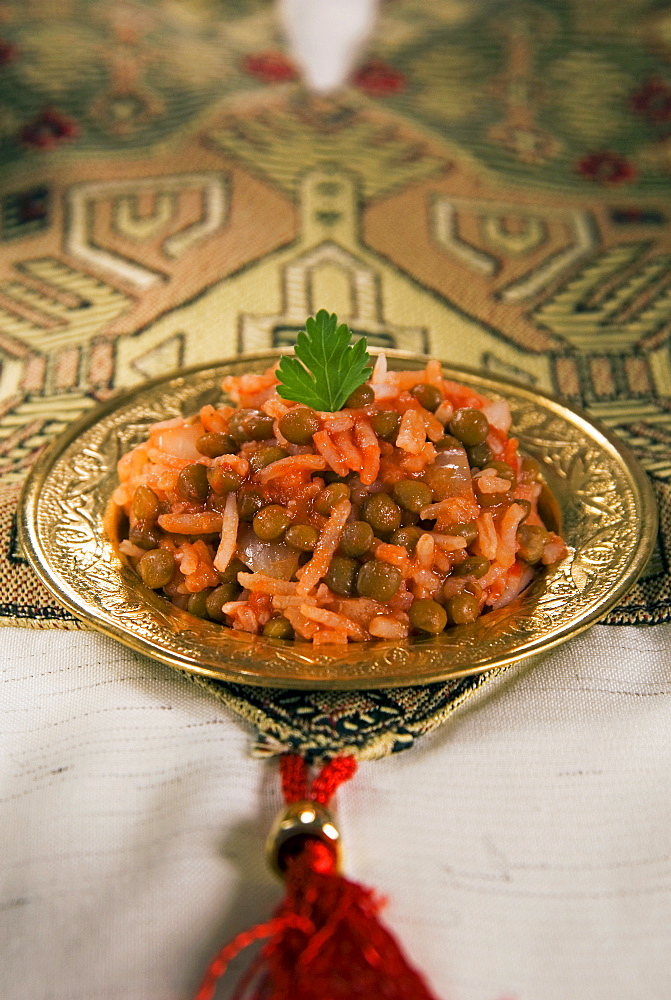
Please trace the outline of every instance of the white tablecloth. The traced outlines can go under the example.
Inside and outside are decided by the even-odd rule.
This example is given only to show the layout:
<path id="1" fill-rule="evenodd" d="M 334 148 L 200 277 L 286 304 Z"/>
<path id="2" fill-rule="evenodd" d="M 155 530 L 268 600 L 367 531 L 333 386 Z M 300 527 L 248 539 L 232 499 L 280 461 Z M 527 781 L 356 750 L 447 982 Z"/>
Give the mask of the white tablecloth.
<path id="1" fill-rule="evenodd" d="M 347 874 L 389 897 L 386 919 L 443 1000 L 668 1000 L 671 995 L 670 937 L 671 895 L 671 689 L 667 657 L 671 628 L 596 628 L 533 667 L 505 674 L 441 729 L 404 754 L 365 764 L 338 796 Z M 214 699 L 173 672 L 94 634 L 3 629 L 0 735 L 0 998 L 12 1000 L 189 1000 L 209 957 L 227 938 L 269 913 L 282 891 L 264 866 L 262 842 L 280 800 L 276 762 L 250 759 L 250 732 Z"/>

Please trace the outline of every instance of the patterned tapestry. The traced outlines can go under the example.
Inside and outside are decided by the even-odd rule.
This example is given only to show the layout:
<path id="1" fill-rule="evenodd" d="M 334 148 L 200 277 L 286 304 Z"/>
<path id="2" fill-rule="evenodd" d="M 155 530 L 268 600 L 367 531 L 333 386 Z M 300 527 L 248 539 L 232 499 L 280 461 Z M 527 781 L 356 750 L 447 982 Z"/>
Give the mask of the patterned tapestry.
<path id="1" fill-rule="evenodd" d="M 0 5 L 0 248 L 0 417 L 2 622 L 73 628 L 77 624 L 38 583 L 17 549 L 13 520 L 20 483 L 41 448 L 71 421 L 118 390 L 181 367 L 292 343 L 306 316 L 325 306 L 373 344 L 422 352 L 549 390 L 588 411 L 632 446 L 655 483 L 662 514 L 661 542 L 643 580 L 607 619 L 610 623 L 663 621 L 671 608 L 669 567 L 671 446 L 671 10 L 650 0 L 511 0 L 386 0 L 371 44 L 345 87 L 329 99 L 308 93 L 280 35 L 275 7 L 259 0 L 218 3 L 213 0 L 5 0 Z"/>

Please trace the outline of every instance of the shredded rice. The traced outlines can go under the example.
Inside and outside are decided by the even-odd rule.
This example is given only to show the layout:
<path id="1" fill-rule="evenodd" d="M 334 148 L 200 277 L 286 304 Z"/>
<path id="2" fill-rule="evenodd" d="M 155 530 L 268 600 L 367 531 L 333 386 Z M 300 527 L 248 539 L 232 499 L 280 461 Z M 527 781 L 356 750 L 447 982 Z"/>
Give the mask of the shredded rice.
<path id="1" fill-rule="evenodd" d="M 537 506 L 543 483 L 519 455 L 517 438 L 510 437 L 510 411 L 505 400 L 488 400 L 470 388 L 444 379 L 439 361 L 429 361 L 423 371 L 389 372 L 384 354 L 378 356 L 370 378 L 372 403 L 331 413 L 315 411 L 298 404 L 312 422 L 307 437 L 295 439 L 286 418 L 298 406 L 277 396 L 275 370 L 227 378 L 223 386 L 236 405 L 202 406 L 195 418 L 172 418 L 152 425 L 148 440 L 121 457 L 118 465 L 119 483 L 112 497 L 128 518 L 129 534 L 119 545 L 122 553 L 143 575 L 156 547 L 174 559 L 174 573 L 162 592 L 181 607 L 196 608 L 194 595 L 206 595 L 208 609 L 217 597 L 222 619 L 234 632 L 294 637 L 322 646 L 374 639 L 400 641 L 422 629 L 413 607 L 418 599 L 437 603 L 447 610 L 449 628 L 453 598 L 480 614 L 503 606 L 532 581 L 537 566 L 551 565 L 567 553 L 563 540 L 544 525 Z M 460 411 L 478 409 L 488 420 L 481 467 L 471 467 L 466 449 L 455 437 Z M 363 538 L 359 524 L 364 520 L 373 528 L 373 542 L 349 549 L 342 534 L 348 524 Z M 265 431 L 263 439 L 233 421 L 242 410 Z M 380 495 L 389 520 L 369 514 L 367 502 Z M 419 402 L 438 393 L 430 411 Z M 221 481 L 230 492 L 219 495 L 214 488 Z M 418 485 L 417 502 L 408 489 Z"/>

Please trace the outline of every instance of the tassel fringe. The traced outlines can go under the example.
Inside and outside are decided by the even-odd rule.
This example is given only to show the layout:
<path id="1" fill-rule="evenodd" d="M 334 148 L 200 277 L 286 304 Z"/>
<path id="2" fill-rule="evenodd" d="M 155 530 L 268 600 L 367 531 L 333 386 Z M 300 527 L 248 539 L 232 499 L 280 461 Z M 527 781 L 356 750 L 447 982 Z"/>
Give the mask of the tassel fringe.
<path id="1" fill-rule="evenodd" d="M 208 968 L 195 1000 L 213 1000 L 218 981 L 236 955 L 253 943 L 265 940 L 261 953 L 238 984 L 233 1000 L 408 1000 L 438 1000 L 418 973 L 410 966 L 392 935 L 376 917 L 383 902 L 370 890 L 337 874 L 337 855 L 334 845 L 316 836 L 298 834 L 282 845 L 280 863 L 285 883 L 285 896 L 273 919 L 242 932 L 216 955 Z M 286 754 L 280 761 L 282 789 L 287 804 L 312 801 L 326 807 L 340 785 L 354 775 L 357 766 L 353 757 L 337 758 L 327 763 L 308 788 L 308 767 L 300 757 Z"/>

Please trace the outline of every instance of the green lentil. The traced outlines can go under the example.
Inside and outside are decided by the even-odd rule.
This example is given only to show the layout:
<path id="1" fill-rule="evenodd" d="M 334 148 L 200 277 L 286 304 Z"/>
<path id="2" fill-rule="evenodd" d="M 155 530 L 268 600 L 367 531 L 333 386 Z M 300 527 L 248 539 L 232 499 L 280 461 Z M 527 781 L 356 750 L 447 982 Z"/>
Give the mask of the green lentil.
<path id="1" fill-rule="evenodd" d="M 149 522 L 137 522 L 129 531 L 129 541 L 141 549 L 148 550 L 156 549 L 160 542 L 162 536 L 160 530 L 155 523 Z"/>
<path id="2" fill-rule="evenodd" d="M 289 453 L 286 449 L 276 445 L 261 445 L 249 458 L 250 469 L 253 473 L 259 471 L 263 468 L 275 462 L 287 457 Z"/>
<path id="3" fill-rule="evenodd" d="M 397 592 L 401 582 L 402 575 L 399 569 L 380 560 L 372 559 L 362 565 L 358 573 L 356 581 L 356 588 L 359 595 L 383 602 L 390 600 Z"/>
<path id="4" fill-rule="evenodd" d="M 180 473 L 177 480 L 177 490 L 184 498 L 196 502 L 201 502 L 206 499 L 209 491 L 209 486 L 206 466 L 199 463 L 193 463 L 185 467 Z"/>
<path id="5" fill-rule="evenodd" d="M 473 468 L 484 468 L 488 466 L 493 458 L 493 453 L 490 447 L 485 441 L 481 443 L 470 447 L 466 449 L 469 465 Z"/>
<path id="6" fill-rule="evenodd" d="M 401 519 L 401 509 L 387 493 L 378 493 L 367 498 L 364 502 L 362 509 L 362 519 L 369 523 L 376 535 L 383 536 L 390 534 L 400 527 Z"/>
<path id="7" fill-rule="evenodd" d="M 417 542 L 423 533 L 421 529 L 414 526 L 407 526 L 399 529 L 393 533 L 390 540 L 392 544 L 404 547 L 410 555 L 414 554 Z"/>
<path id="8" fill-rule="evenodd" d="M 454 569 L 454 575 L 462 577 L 465 576 L 473 576 L 479 579 L 489 571 L 491 564 L 489 560 L 483 557 L 477 556 L 469 556 Z"/>
<path id="9" fill-rule="evenodd" d="M 208 616 L 206 603 L 208 595 L 212 592 L 212 588 L 208 588 L 200 592 L 189 595 L 186 610 L 191 614 L 199 618 L 205 618 Z"/>
<path id="10" fill-rule="evenodd" d="M 395 483 L 393 487 L 393 498 L 399 504 L 401 508 L 407 511 L 418 513 L 432 502 L 432 494 L 431 490 L 425 483 L 415 480 L 402 480 Z"/>
<path id="11" fill-rule="evenodd" d="M 239 518 L 244 521 L 251 522 L 255 514 L 265 506 L 266 502 L 258 490 L 251 489 L 241 490 L 238 494 L 237 503 Z"/>
<path id="12" fill-rule="evenodd" d="M 196 441 L 196 449 L 205 456 L 211 458 L 215 458 L 225 454 L 235 454 L 238 450 L 238 444 L 234 438 L 229 434 L 222 432 L 207 432 L 199 437 Z"/>
<path id="13" fill-rule="evenodd" d="M 401 418 L 400 414 L 394 410 L 379 410 L 371 417 L 371 425 L 377 436 L 383 440 L 394 443 L 400 426 Z"/>
<path id="14" fill-rule="evenodd" d="M 207 469 L 207 479 L 210 487 L 218 496 L 224 496 L 239 489 L 242 483 L 242 478 L 237 474 L 231 470 L 220 466 L 215 466 Z"/>
<path id="15" fill-rule="evenodd" d="M 465 538 L 468 546 L 478 538 L 478 529 L 476 523 L 472 521 L 470 522 L 451 522 L 442 529 L 442 533 L 446 535 L 461 537 Z"/>
<path id="16" fill-rule="evenodd" d="M 286 533 L 284 539 L 288 544 L 302 552 L 309 552 L 313 551 L 319 539 L 319 532 L 313 526 L 302 524 L 290 525 Z"/>
<path id="17" fill-rule="evenodd" d="M 291 409 L 279 419 L 279 429 L 284 438 L 291 443 L 299 445 L 306 445 L 311 442 L 313 434 L 319 429 L 320 421 L 315 411 L 311 408 L 299 406 Z"/>
<path id="18" fill-rule="evenodd" d="M 481 492 L 477 486 L 477 479 L 475 485 L 476 499 L 481 508 L 489 508 L 503 505 L 508 506 L 510 502 L 509 493 L 505 492 L 487 493 Z"/>
<path id="19" fill-rule="evenodd" d="M 315 510 L 324 516 L 329 516 L 335 507 L 344 500 L 349 500 L 351 493 L 351 489 L 346 483 L 340 482 L 334 482 L 325 488 L 317 497 L 314 503 Z"/>
<path id="20" fill-rule="evenodd" d="M 147 485 L 141 485 L 134 491 L 132 503 L 133 512 L 138 521 L 152 521 L 156 519 L 160 513 L 161 507 L 160 502 L 156 494 Z"/>
<path id="21" fill-rule="evenodd" d="M 375 399 L 374 391 L 368 383 L 364 383 L 351 393 L 344 404 L 346 408 L 361 408 L 371 404 Z"/>
<path id="22" fill-rule="evenodd" d="M 435 442 L 434 447 L 439 451 L 458 448 L 459 449 L 463 448 L 463 444 L 452 435 L 446 434 Z"/>
<path id="23" fill-rule="evenodd" d="M 218 572 L 218 575 L 221 583 L 234 583 L 237 587 L 237 577 L 239 572 L 248 572 L 248 568 L 239 558 L 235 557 L 230 560 L 230 561 L 225 570 Z"/>
<path id="24" fill-rule="evenodd" d="M 514 499 L 513 502 L 519 506 L 524 508 L 525 512 L 524 516 L 519 524 L 522 524 L 528 517 L 531 511 L 531 502 L 525 499 Z"/>
<path id="25" fill-rule="evenodd" d="M 145 553 L 138 562 L 138 569 L 143 582 L 148 587 L 152 589 L 159 589 L 171 582 L 175 569 L 175 561 L 173 556 L 167 549 L 154 549 Z"/>
<path id="26" fill-rule="evenodd" d="M 339 549 L 342 554 L 348 557 L 355 557 L 363 555 L 369 549 L 373 542 L 374 534 L 373 530 L 370 524 L 360 520 L 347 523 L 344 528 L 341 537 L 339 545 Z"/>
<path id="27" fill-rule="evenodd" d="M 262 632 L 263 636 L 268 638 L 288 640 L 294 638 L 294 630 L 290 622 L 285 617 L 276 617 L 269 620 L 264 626 Z"/>
<path id="28" fill-rule="evenodd" d="M 522 525 L 518 528 L 517 536 L 519 547 L 517 552 L 517 556 L 524 561 L 530 564 L 536 563 L 541 559 L 546 542 L 548 538 L 548 534 L 546 530 L 540 526 Z"/>
<path id="29" fill-rule="evenodd" d="M 472 623 L 479 617 L 479 603 L 476 597 L 470 593 L 465 591 L 449 599 L 446 606 L 448 619 L 453 625 Z"/>
<path id="30" fill-rule="evenodd" d="M 276 504 L 272 504 L 263 508 L 254 515 L 252 526 L 257 537 L 264 541 L 272 541 L 279 540 L 291 523 L 291 518 L 286 508 Z"/>
<path id="31" fill-rule="evenodd" d="M 222 623 L 226 621 L 226 616 L 222 610 L 222 606 L 230 601 L 235 600 L 241 592 L 239 587 L 232 583 L 226 583 L 220 585 L 209 593 L 206 599 L 206 608 L 208 616 L 215 621 Z"/>
<path id="32" fill-rule="evenodd" d="M 496 460 L 491 460 L 487 463 L 486 468 L 494 469 L 498 477 L 507 480 L 511 485 L 511 489 L 515 488 L 517 484 L 517 477 L 514 471 L 507 463 Z"/>
<path id="33" fill-rule="evenodd" d="M 483 443 L 489 432 L 489 423 L 486 416 L 479 410 L 468 406 L 455 411 L 449 423 L 450 432 L 464 444 L 470 447 Z"/>
<path id="34" fill-rule="evenodd" d="M 432 634 L 437 634 L 443 631 L 447 624 L 447 614 L 444 607 L 433 599 L 416 599 L 410 607 L 408 614 L 412 628 Z"/>
<path id="35" fill-rule="evenodd" d="M 353 596 L 355 592 L 355 585 L 357 577 L 357 573 L 360 564 L 353 559 L 337 555 L 332 558 L 329 569 L 324 579 L 327 586 L 335 593 L 345 596 Z"/>
<path id="36" fill-rule="evenodd" d="M 234 411 L 229 420 L 229 433 L 239 443 L 247 441 L 261 441 L 269 439 L 273 434 L 273 418 L 259 410 L 246 408 Z"/>
<path id="37" fill-rule="evenodd" d="M 419 402 L 422 407 L 431 412 L 435 412 L 443 400 L 442 394 L 437 387 L 429 383 L 417 383 L 410 391 L 412 396 Z"/>

